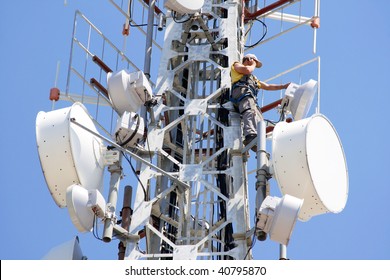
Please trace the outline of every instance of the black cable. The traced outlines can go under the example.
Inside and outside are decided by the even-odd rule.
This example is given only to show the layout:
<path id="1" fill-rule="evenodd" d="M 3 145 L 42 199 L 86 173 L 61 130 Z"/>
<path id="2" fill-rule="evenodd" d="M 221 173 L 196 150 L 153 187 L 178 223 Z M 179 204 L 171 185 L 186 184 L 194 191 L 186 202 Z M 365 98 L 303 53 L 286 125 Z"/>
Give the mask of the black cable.
<path id="1" fill-rule="evenodd" d="M 282 108 L 279 120 L 278 122 L 284 121 L 285 120 L 285 116 L 284 112 L 288 104 L 289 103 L 285 103 Z"/>
<path id="2" fill-rule="evenodd" d="M 94 215 L 93 224 L 93 236 L 97 239 L 101 241 L 103 241 L 103 239 L 98 236 L 97 222 L 96 215 Z"/>
<path id="3" fill-rule="evenodd" d="M 275 126 L 278 123 L 285 120 L 285 116 L 284 111 L 288 104 L 286 102 L 282 108 L 281 113 L 281 114 L 278 121 L 272 121 L 268 119 L 265 119 L 263 120 L 267 122 L 270 123 Z"/>
<path id="4" fill-rule="evenodd" d="M 244 261 L 248 255 L 250 251 L 251 250 L 253 249 L 256 242 L 256 226 L 257 218 L 255 214 L 254 219 L 255 217 L 255 223 L 254 227 L 255 227 L 252 239 L 251 246 L 249 247 L 247 252 L 244 258 Z"/>
<path id="5" fill-rule="evenodd" d="M 149 154 L 150 163 L 152 163 L 152 154 L 150 150 L 150 147 L 148 137 L 148 125 L 147 118 L 148 120 L 147 111 L 149 110 L 145 110 L 145 120 L 146 120 L 144 129 L 146 132 L 146 138 L 145 140 L 148 148 Z M 147 95 L 146 91 L 144 91 L 144 99 L 147 100 Z M 152 102 L 151 101 L 150 106 L 155 106 L 157 103 L 158 102 L 154 103 Z M 144 105 L 144 106 L 149 107 L 146 104 L 149 102 L 147 101 L 146 101 Z M 152 110 L 151 115 L 153 112 Z"/>
<path id="6" fill-rule="evenodd" d="M 132 27 L 141 27 L 149 25 L 147 24 L 132 24 L 131 21 L 132 21 L 131 12 L 132 1 L 130 1 L 129 10 L 129 25 Z M 153 24 L 153 26 L 158 26 L 158 24 Z"/>
<path id="7" fill-rule="evenodd" d="M 118 144 L 122 147 L 123 147 L 129 143 L 136 135 L 140 125 L 140 116 L 137 114 L 133 117 L 137 119 L 136 127 L 130 137 L 129 137 L 123 142 L 119 142 L 118 137 L 119 139 L 119 132 L 120 131 L 116 132 L 115 137 L 117 141 Z"/>
<path id="8" fill-rule="evenodd" d="M 267 25 L 262 21 L 256 18 L 253 20 L 255 20 L 261 23 L 265 29 L 265 31 L 264 31 L 262 36 L 255 44 L 248 46 L 244 45 L 244 47 L 248 48 L 252 48 L 259 44 L 265 37 L 267 33 L 268 29 Z"/>
<path id="9" fill-rule="evenodd" d="M 276 125 L 277 123 L 277 122 L 269 120 L 270 119 L 264 119 L 264 121 L 265 121 L 272 124 L 272 125 Z"/>
<path id="10" fill-rule="evenodd" d="M 142 24 L 134 25 L 136 24 L 131 24 L 130 20 L 129 22 L 129 26 L 134 27 L 141 27 L 149 25 L 147 24 Z M 153 26 L 159 26 L 157 24 L 153 24 Z"/>
<path id="11" fill-rule="evenodd" d="M 143 184 L 141 180 L 139 178 L 138 174 L 137 174 L 135 169 L 131 162 L 131 161 L 123 151 L 122 154 L 129 164 L 133 172 L 141 186 L 143 190 L 144 194 L 144 200 L 147 201 L 147 194 L 146 189 Z"/>
<path id="12" fill-rule="evenodd" d="M 177 16 L 176 18 L 177 13 L 175 11 L 172 15 L 172 17 L 174 21 L 174 22 L 179 24 L 184 23 L 190 20 L 192 18 L 190 17 L 189 17 L 186 19 L 182 21 L 178 21 Z"/>

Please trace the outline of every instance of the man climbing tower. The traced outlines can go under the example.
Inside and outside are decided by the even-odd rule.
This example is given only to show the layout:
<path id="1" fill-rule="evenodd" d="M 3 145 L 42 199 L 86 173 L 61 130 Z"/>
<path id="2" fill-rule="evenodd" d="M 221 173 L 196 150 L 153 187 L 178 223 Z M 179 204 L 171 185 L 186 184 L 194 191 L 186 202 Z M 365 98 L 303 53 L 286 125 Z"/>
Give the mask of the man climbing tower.
<path id="1" fill-rule="evenodd" d="M 284 84 L 268 84 L 257 79 L 255 75 L 252 74 L 255 68 L 259 68 L 263 65 L 254 54 L 248 54 L 243 57 L 242 63 L 238 62 L 234 62 L 231 68 L 232 89 L 231 90 L 231 100 L 240 114 L 243 121 L 243 134 L 245 138 L 244 145 L 248 145 L 257 135 L 257 123 L 263 119 L 261 112 L 257 105 L 257 94 L 259 89 L 268 90 L 275 90 L 286 89 L 290 83 Z M 253 151 L 257 150 L 254 146 Z"/>

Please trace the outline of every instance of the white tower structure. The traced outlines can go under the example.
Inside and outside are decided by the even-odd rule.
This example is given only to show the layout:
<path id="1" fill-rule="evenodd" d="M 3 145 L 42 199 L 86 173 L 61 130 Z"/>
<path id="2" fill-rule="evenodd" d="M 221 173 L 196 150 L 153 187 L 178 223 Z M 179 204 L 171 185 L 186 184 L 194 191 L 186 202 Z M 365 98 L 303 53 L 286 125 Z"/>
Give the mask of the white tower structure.
<path id="1" fill-rule="evenodd" d="M 178 11 L 168 10 L 164 43 L 155 91 L 157 104 L 151 109 L 152 121 L 148 128 L 145 161 L 152 155 L 153 162 L 167 172 L 175 174 L 176 179 L 164 178 L 164 174 L 149 172 L 150 168 L 142 164 L 141 169 L 140 183 L 148 187 L 150 196 L 146 201 L 141 186 L 137 188 L 136 200 L 130 230 L 133 234 L 145 227 L 149 253 L 143 254 L 136 250 L 137 244 L 127 244 L 126 258 L 136 258 L 158 256 L 162 258 L 184 259 L 211 258 L 225 258 L 244 259 L 247 254 L 250 235 L 250 228 L 245 167 L 245 158 L 241 152 L 242 146 L 239 114 L 232 112 L 222 106 L 229 100 L 230 78 L 230 66 L 243 53 L 240 34 L 242 8 L 240 1 L 205 1 L 201 10 L 188 14 L 183 14 Z"/>
<path id="2" fill-rule="evenodd" d="M 256 185 L 249 186 L 248 156 L 253 143 L 245 148 L 242 140 L 241 118 L 229 101 L 231 86 L 230 68 L 234 61 L 241 61 L 244 52 L 303 25 L 311 25 L 314 29 L 318 28 L 319 0 L 307 0 L 315 3 L 314 17 L 286 14 L 281 10 L 302 1 L 279 0 L 260 8 L 258 1 L 226 0 L 164 1 L 165 14 L 156 5 L 156 1 L 128 1 L 128 8 L 109 0 L 127 18 L 123 33 L 127 34 L 130 24 L 138 28 L 130 14 L 135 2 L 141 3 L 148 13 L 144 70 L 142 71 L 80 12 L 76 12 L 75 22 L 80 19 L 88 24 L 90 34 L 96 31 L 103 41 L 102 50 L 110 45 L 116 57 L 115 70 L 108 66 L 111 58 L 94 53 L 89 41 L 85 44 L 74 32 L 66 93 L 52 88 L 51 100 L 65 99 L 76 103 L 68 108 L 39 114 L 37 118 L 37 140 L 40 159 L 49 189 L 58 206 L 68 208 L 73 222 L 79 231 L 91 231 L 94 223 L 104 222 L 103 241 L 111 243 L 114 233 L 121 241 L 123 259 L 170 259 L 177 260 L 206 259 L 252 259 L 253 237 L 264 240 L 267 236 L 285 249 L 297 220 L 305 221 L 316 215 L 341 212 L 347 200 L 348 190 L 347 168 L 340 140 L 330 121 L 319 112 L 319 77 L 301 85 L 292 83 L 281 99 L 262 110 L 278 107 L 281 121 L 275 124 L 260 122 L 258 128 L 256 163 Z M 249 36 L 246 30 L 252 21 L 265 18 L 294 24 L 288 29 L 282 30 L 250 46 L 245 45 Z M 118 191 L 121 187 L 125 159 L 129 163 L 137 178 L 134 199 L 126 192 L 122 212 L 122 226 L 118 225 Z M 104 78 L 90 78 L 86 72 L 78 71 L 73 57 L 77 46 L 100 67 L 99 77 L 105 71 Z M 99 108 L 110 108 L 117 117 L 108 125 L 88 114 L 88 108 L 76 101 L 86 104 L 95 104 Z M 93 95 L 71 95 L 70 90 L 71 78 L 74 74 L 93 91 Z M 156 81 L 150 79 L 152 48 L 161 50 Z M 164 29 L 163 44 L 159 47 L 153 38 L 154 22 L 159 30 Z M 269 181 L 273 176 L 277 181 L 282 197 L 271 196 Z M 310 105 L 317 92 L 316 114 L 306 119 Z M 104 169 L 110 174 L 109 188 L 102 186 Z M 281 73 L 278 77 L 313 62 L 320 62 L 317 58 Z M 256 188 L 257 198 L 248 198 L 249 188 Z M 59 143 L 67 152 L 61 154 L 52 143 Z M 267 151 L 266 140 L 272 140 L 272 151 Z M 249 199 L 255 199 L 255 209 L 250 209 Z M 57 177 L 68 169 L 72 176 Z M 55 168 L 59 161 L 64 168 L 60 172 Z M 289 113 L 295 120 L 283 121 Z M 109 193 L 105 198 L 103 188 Z"/>

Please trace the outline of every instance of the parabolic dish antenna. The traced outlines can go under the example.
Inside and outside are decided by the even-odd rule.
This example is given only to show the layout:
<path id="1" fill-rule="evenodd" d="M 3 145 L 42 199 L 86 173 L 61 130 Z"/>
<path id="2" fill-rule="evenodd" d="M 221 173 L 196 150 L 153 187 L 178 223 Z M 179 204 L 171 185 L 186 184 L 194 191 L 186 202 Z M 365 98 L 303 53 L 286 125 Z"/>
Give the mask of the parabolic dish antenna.
<path id="1" fill-rule="evenodd" d="M 305 118 L 312 104 L 315 94 L 317 90 L 317 82 L 311 79 L 307 82 L 301 85 L 293 84 L 292 82 L 286 90 L 285 94 L 289 101 L 288 105 L 287 110 L 290 111 L 293 116 L 294 120 L 299 120 Z"/>
<path id="2" fill-rule="evenodd" d="M 80 238 L 76 237 L 71 240 L 67 242 L 57 246 L 56 247 L 51 249 L 43 258 L 43 260 L 82 260 L 87 258 L 83 255 L 81 248 L 79 244 L 79 239 Z"/>
<path id="3" fill-rule="evenodd" d="M 148 80 L 143 72 L 139 71 L 130 73 L 126 70 L 122 70 L 116 73 L 108 73 L 107 78 L 108 91 L 109 97 L 114 108 L 117 113 L 121 116 L 126 112 L 137 112 L 146 102 L 152 98 L 152 89 Z"/>
<path id="4" fill-rule="evenodd" d="M 104 167 L 102 153 L 101 155 L 102 140 L 80 127 L 70 121 L 73 117 L 79 123 L 93 131 L 98 132 L 85 107 L 80 103 L 75 103 L 70 107 L 48 112 L 39 112 L 36 119 L 36 137 L 40 162 L 47 185 L 52 196 L 56 203 L 60 207 L 66 207 L 66 192 L 68 187 L 74 184 L 79 184 L 88 190 L 97 189 L 102 193 Z"/>
<path id="5" fill-rule="evenodd" d="M 67 206 L 72 222 L 75 226 L 80 232 L 87 232 L 92 230 L 94 221 L 94 213 L 90 207 L 88 207 L 88 203 L 89 199 L 88 190 L 87 190 L 79 185 L 75 184 L 67 188 L 66 197 Z"/>
<path id="6" fill-rule="evenodd" d="M 291 195 L 304 200 L 299 216 L 300 220 L 304 221 L 308 220 L 313 216 L 330 212 L 335 213 L 339 213 L 344 209 L 348 195 L 348 176 L 346 160 L 342 146 L 338 135 L 330 121 L 321 114 L 317 114 L 309 118 L 297 121 L 291 123 L 283 122 L 278 123 L 273 130 L 272 149 L 272 165 L 277 182 L 282 193 Z"/>
<path id="7" fill-rule="evenodd" d="M 303 200 L 289 195 L 284 195 L 282 198 L 267 196 L 262 203 L 259 211 L 257 227 L 270 234 L 270 239 L 284 245 L 288 245 L 294 227 L 303 202 Z"/>
<path id="8" fill-rule="evenodd" d="M 202 8 L 204 4 L 204 0 L 190 0 L 192 1 L 184 0 L 166 0 L 165 3 L 165 7 L 174 11 L 178 12 L 182 14 L 186 14 L 187 13 L 192 14 L 198 11 Z"/>

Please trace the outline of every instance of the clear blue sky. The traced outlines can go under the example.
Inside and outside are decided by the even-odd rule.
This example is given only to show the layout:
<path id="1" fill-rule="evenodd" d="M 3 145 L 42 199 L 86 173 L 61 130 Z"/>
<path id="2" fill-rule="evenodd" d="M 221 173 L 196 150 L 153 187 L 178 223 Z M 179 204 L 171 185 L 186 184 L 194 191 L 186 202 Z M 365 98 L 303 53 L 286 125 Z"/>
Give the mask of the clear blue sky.
<path id="1" fill-rule="evenodd" d="M 390 223 L 388 217 L 388 200 L 390 196 L 390 157 L 388 112 L 387 103 L 389 94 L 390 64 L 390 32 L 387 13 L 390 8 L 390 1 L 380 0 L 375 1 L 329 0 L 321 2 L 321 27 L 318 32 L 318 53 L 321 57 L 321 112 L 331 120 L 341 138 L 347 159 L 349 174 L 349 199 L 343 213 L 318 216 L 306 223 L 298 222 L 288 249 L 288 257 L 292 259 L 390 259 Z M 67 7 L 62 0 L 22 1 L 4 1 L 0 10 L 0 52 L 2 103 L 0 111 L 1 129 L 1 139 L 0 214 L 2 225 L 0 233 L 0 259 L 40 259 L 53 247 L 78 235 L 84 254 L 90 259 L 117 259 L 117 240 L 108 245 L 95 239 L 91 234 L 79 234 L 71 223 L 67 210 L 58 208 L 54 203 L 47 189 L 38 158 L 35 137 L 35 121 L 38 111 L 49 111 L 52 107 L 47 95 L 55 80 L 57 61 L 61 61 L 58 87 L 65 90 L 68 61 L 73 20 L 75 9 L 79 9 L 101 27 L 110 23 L 109 15 L 118 13 L 107 12 L 113 8 L 105 1 L 68 0 Z M 269 76 L 278 73 L 266 67 L 281 53 L 287 53 L 299 43 L 298 39 L 281 46 L 272 53 L 255 50 L 266 64 L 259 74 Z M 278 246 L 271 241 L 263 243 L 257 242 L 254 251 L 257 258 L 278 259 Z M 115 32 L 112 36 L 119 36 L 122 26 L 117 26 Z M 128 41 L 128 49 L 135 48 L 132 41 Z M 295 66 L 287 62 L 286 67 Z M 143 51 L 143 45 L 136 44 Z"/>

